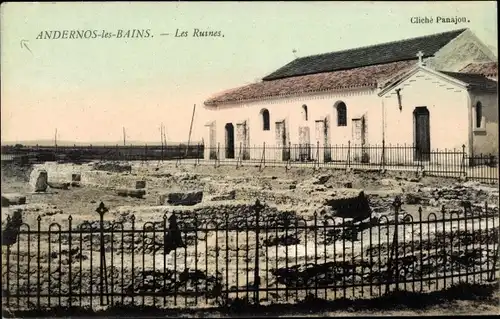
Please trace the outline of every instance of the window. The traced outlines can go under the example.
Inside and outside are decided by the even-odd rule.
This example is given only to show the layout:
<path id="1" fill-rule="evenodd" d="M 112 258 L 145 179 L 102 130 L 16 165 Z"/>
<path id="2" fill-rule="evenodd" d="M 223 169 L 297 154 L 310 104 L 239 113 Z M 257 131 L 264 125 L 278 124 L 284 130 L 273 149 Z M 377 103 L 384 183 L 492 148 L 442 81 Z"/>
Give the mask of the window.
<path id="1" fill-rule="evenodd" d="M 304 121 L 308 121 L 308 110 L 307 105 L 304 104 L 302 107 L 302 118 Z"/>
<path id="2" fill-rule="evenodd" d="M 262 109 L 260 113 L 261 113 L 263 126 L 263 130 L 265 131 L 269 131 L 270 129 L 270 118 L 269 111 L 266 109 Z"/>
<path id="3" fill-rule="evenodd" d="M 477 102 L 475 110 L 476 114 L 476 128 L 481 128 L 482 120 L 482 106 L 481 102 Z"/>
<path id="4" fill-rule="evenodd" d="M 347 113 L 346 106 L 344 102 L 339 102 L 336 104 L 337 118 L 337 125 L 340 126 L 347 126 Z"/>

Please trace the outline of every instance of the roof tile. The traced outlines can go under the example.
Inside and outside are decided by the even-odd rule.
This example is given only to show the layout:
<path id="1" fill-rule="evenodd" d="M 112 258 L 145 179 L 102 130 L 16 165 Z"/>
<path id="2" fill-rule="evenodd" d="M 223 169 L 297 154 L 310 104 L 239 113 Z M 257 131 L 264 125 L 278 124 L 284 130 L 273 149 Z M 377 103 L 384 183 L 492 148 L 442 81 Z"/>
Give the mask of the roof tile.
<path id="1" fill-rule="evenodd" d="M 452 31 L 386 43 L 340 51 L 298 58 L 263 78 L 264 81 L 274 80 L 289 77 L 342 70 L 406 60 L 417 60 L 416 54 L 421 50 L 425 57 L 433 56 L 440 49 L 467 29 L 461 29 Z"/>
<path id="2" fill-rule="evenodd" d="M 336 90 L 337 89 L 363 87 L 377 87 L 378 80 L 382 79 L 386 79 L 405 70 L 408 70 L 416 65 L 414 61 L 400 61 L 392 63 L 363 67 L 354 69 L 300 76 L 270 81 L 263 81 L 227 91 L 219 94 L 207 100 L 204 105 L 214 105 L 224 103 L 233 103 L 270 97 L 285 96 L 297 94 Z"/>
<path id="3" fill-rule="evenodd" d="M 470 63 L 459 72 L 478 74 L 481 74 L 485 76 L 487 76 L 494 77 L 498 75 L 498 63 L 496 62 L 486 62 L 482 63 Z"/>

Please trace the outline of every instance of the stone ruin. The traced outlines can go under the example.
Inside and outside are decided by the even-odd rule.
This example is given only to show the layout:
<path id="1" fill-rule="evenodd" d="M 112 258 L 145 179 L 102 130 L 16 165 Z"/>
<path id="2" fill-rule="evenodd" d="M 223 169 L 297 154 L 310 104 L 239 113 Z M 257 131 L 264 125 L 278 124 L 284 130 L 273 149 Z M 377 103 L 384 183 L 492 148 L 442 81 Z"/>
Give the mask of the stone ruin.
<path id="1" fill-rule="evenodd" d="M 8 194 L 2 194 L 1 197 L 1 206 L 4 207 L 8 207 L 11 205 L 22 205 L 26 204 L 26 196 L 16 193 L 10 193 Z"/>
<path id="2" fill-rule="evenodd" d="M 168 192 L 160 194 L 157 203 L 158 205 L 183 206 L 192 206 L 202 202 L 203 198 L 203 191 L 199 190 L 195 190 L 191 191 L 176 191 Z"/>
<path id="3" fill-rule="evenodd" d="M 48 175 L 46 170 L 42 169 L 35 169 L 31 172 L 30 177 L 30 184 L 32 188 L 33 192 L 46 192 L 46 191 L 48 187 Z"/>
<path id="4" fill-rule="evenodd" d="M 2 246 L 8 246 L 12 245 L 16 243 L 20 227 L 23 223 L 22 216 L 22 210 L 16 209 L 13 213 L 11 219 L 8 219 L 6 224 L 2 231 Z"/>
<path id="5" fill-rule="evenodd" d="M 355 221 L 361 221 L 371 217 L 371 210 L 369 202 L 363 191 L 361 191 L 357 197 L 338 198 L 327 200 L 325 203 L 325 208 L 329 209 L 333 217 L 347 218 L 351 218 Z"/>

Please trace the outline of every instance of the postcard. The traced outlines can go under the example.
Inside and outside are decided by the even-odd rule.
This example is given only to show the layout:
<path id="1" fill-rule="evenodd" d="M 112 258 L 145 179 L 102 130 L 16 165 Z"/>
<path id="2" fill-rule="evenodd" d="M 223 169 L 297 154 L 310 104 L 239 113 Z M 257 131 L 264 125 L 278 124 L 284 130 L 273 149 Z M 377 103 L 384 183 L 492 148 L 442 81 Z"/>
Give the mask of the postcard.
<path id="1" fill-rule="evenodd" d="M 238 314 L 309 315 L 466 314 L 475 312 L 498 313 L 498 81 L 497 5 L 494 1 L 398 2 L 368 1 L 346 2 L 41 2 L 2 3 L 0 21 L 2 185 L 2 309 L 4 317 L 70 315 L 69 311 L 106 316 L 121 314 L 162 316 L 186 312 L 196 316 L 230 316 Z"/>

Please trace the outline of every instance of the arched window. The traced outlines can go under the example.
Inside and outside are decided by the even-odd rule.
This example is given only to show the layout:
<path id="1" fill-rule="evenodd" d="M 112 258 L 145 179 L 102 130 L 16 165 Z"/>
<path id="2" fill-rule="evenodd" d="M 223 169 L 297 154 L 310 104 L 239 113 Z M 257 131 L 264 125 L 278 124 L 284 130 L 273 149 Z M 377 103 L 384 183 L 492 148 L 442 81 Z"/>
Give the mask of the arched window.
<path id="1" fill-rule="evenodd" d="M 476 128 L 481 128 L 482 120 L 482 106 L 481 102 L 477 102 L 475 110 L 476 116 Z"/>
<path id="2" fill-rule="evenodd" d="M 266 109 L 262 109 L 260 113 L 261 113 L 263 126 L 263 130 L 266 131 L 270 130 L 270 118 L 269 111 Z"/>
<path id="3" fill-rule="evenodd" d="M 307 105 L 304 104 L 302 107 L 302 118 L 304 121 L 308 121 L 308 110 Z"/>
<path id="4" fill-rule="evenodd" d="M 337 112 L 337 125 L 340 126 L 347 126 L 347 115 L 346 104 L 343 102 L 337 102 L 335 107 Z"/>

